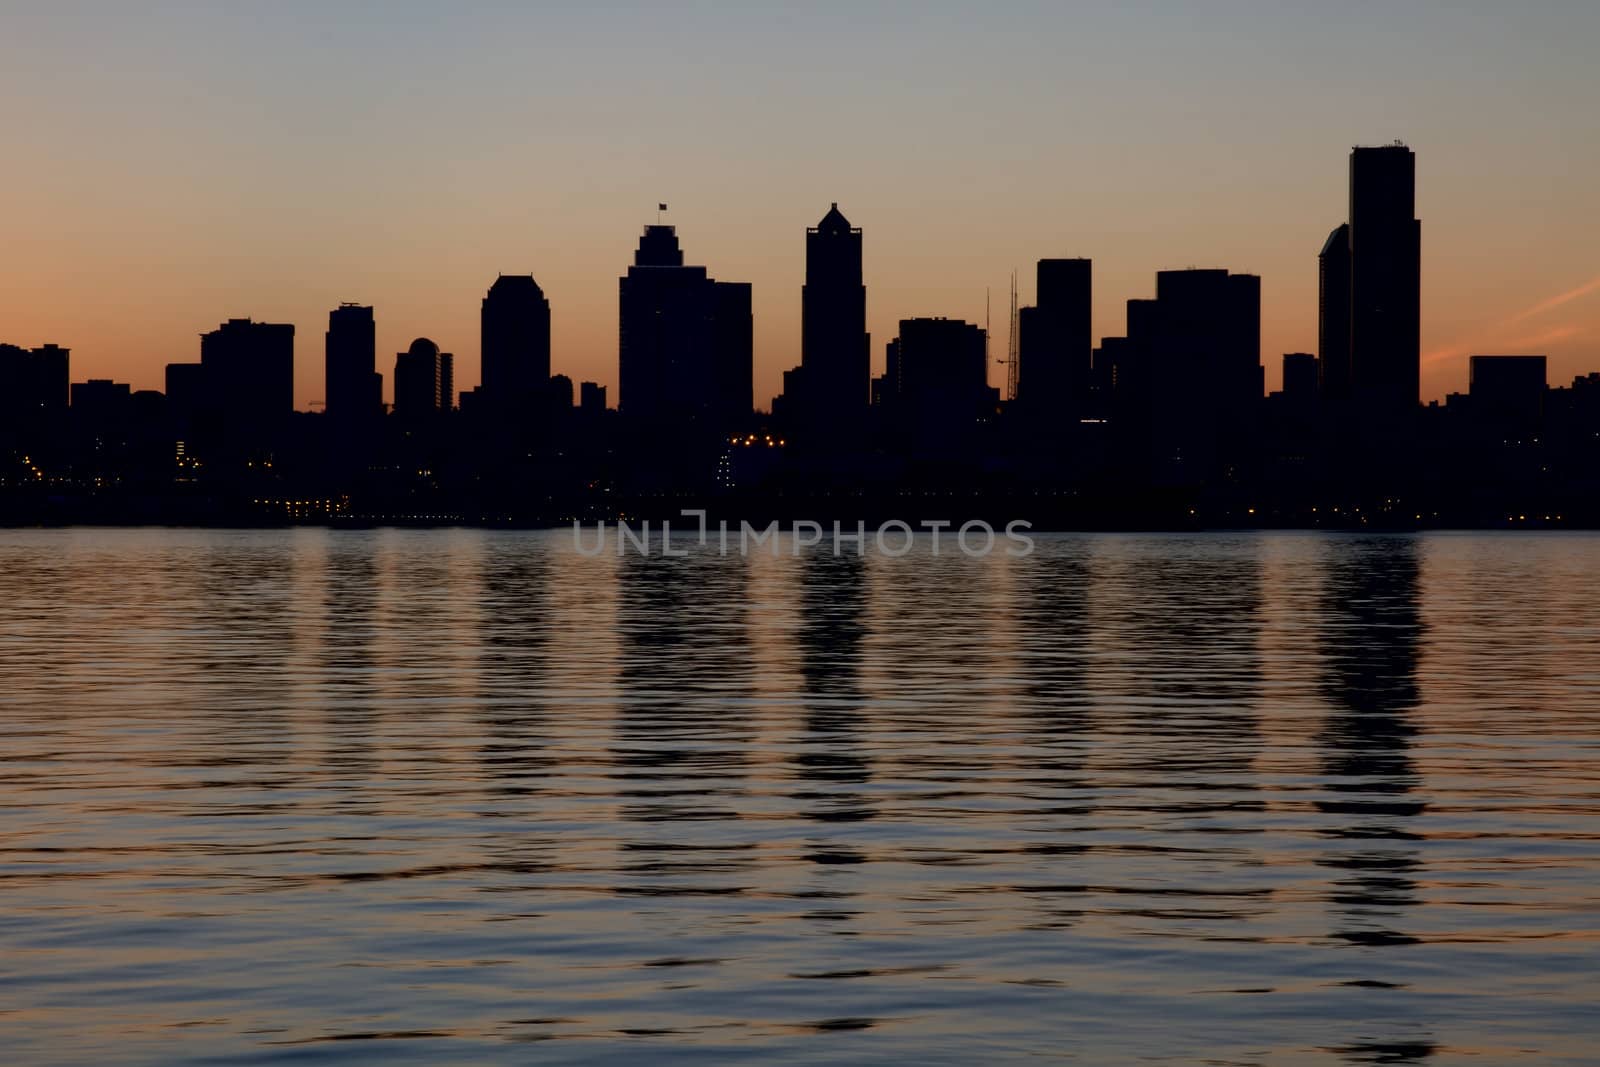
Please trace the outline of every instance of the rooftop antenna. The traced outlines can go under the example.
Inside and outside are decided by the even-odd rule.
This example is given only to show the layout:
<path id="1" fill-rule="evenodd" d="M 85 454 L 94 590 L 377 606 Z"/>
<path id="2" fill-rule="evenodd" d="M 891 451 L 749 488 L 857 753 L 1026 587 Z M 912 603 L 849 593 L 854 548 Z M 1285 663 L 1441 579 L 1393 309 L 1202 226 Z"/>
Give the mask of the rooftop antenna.
<path id="1" fill-rule="evenodd" d="M 1015 401 L 1018 393 L 1018 383 L 1020 370 L 1018 289 L 1017 272 L 1013 269 L 1011 280 L 1009 323 L 1008 358 L 1006 397 L 1008 401 Z"/>
<path id="2" fill-rule="evenodd" d="M 658 202 L 658 206 L 656 214 L 656 224 L 660 226 L 662 214 L 668 210 L 668 204 L 664 202 Z"/>

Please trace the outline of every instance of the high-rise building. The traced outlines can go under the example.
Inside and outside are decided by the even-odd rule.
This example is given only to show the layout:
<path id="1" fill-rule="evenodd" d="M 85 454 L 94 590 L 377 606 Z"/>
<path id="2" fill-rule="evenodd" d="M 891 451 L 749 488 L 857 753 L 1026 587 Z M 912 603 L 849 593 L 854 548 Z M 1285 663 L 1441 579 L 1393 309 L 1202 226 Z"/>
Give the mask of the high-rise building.
<path id="1" fill-rule="evenodd" d="M 1317 357 L 1309 353 L 1285 353 L 1282 358 L 1282 393 L 1285 399 L 1296 408 L 1314 407 L 1319 394 L 1319 362 Z"/>
<path id="2" fill-rule="evenodd" d="M 1092 262 L 1088 259 L 1041 259 L 1037 264 L 1035 305 L 1019 310 L 1018 400 L 1041 415 L 1072 420 L 1087 411 L 1092 349 Z"/>
<path id="3" fill-rule="evenodd" d="M 1350 227 L 1343 222 L 1329 234 L 1318 256 L 1319 276 L 1319 307 L 1318 362 L 1320 393 L 1324 399 L 1337 404 L 1346 401 L 1350 396 L 1351 373 Z"/>
<path id="4" fill-rule="evenodd" d="M 1474 417 L 1489 426 L 1527 431 L 1537 427 L 1544 414 L 1544 403 L 1547 391 L 1547 358 L 1542 355 L 1472 355 L 1469 360 L 1469 397 Z"/>
<path id="5" fill-rule="evenodd" d="M 982 328 L 964 321 L 942 318 L 917 318 L 900 321 L 898 336 L 887 345 L 887 369 L 878 390 L 881 404 L 917 452 L 928 452 L 940 440 L 957 449 L 968 439 L 975 424 L 993 412 L 998 399 L 997 391 L 988 386 L 986 334 Z"/>
<path id="6" fill-rule="evenodd" d="M 445 406 L 445 399 L 448 395 L 443 372 L 446 354 L 441 352 L 436 344 L 427 338 L 417 338 L 412 342 L 407 351 L 397 354 L 394 375 L 394 410 L 396 415 L 410 419 L 433 415 Z"/>
<path id="7" fill-rule="evenodd" d="M 344 303 L 329 313 L 329 324 L 325 336 L 325 387 L 324 410 L 330 418 L 345 421 L 372 418 L 382 410 L 382 377 L 376 370 L 375 323 L 372 307 L 351 303 Z"/>
<path id="8" fill-rule="evenodd" d="M 806 230 L 806 273 L 802 293 L 802 387 L 811 393 L 800 401 L 809 422 L 839 425 L 861 420 L 870 401 L 870 337 L 866 328 L 866 298 L 863 277 L 863 230 L 851 226 L 834 202 L 817 226 Z"/>
<path id="9" fill-rule="evenodd" d="M 666 225 L 646 226 L 631 267 L 619 281 L 619 408 L 637 424 L 675 424 L 722 432 L 749 417 L 751 402 L 752 337 L 749 284 L 715 282 L 701 266 L 685 266 L 674 228 Z"/>
<path id="10" fill-rule="evenodd" d="M 584 414 L 599 417 L 607 408 L 606 394 L 606 387 L 591 381 L 580 382 L 580 407 Z"/>
<path id="11" fill-rule="evenodd" d="M 215 330 L 201 336 L 201 362 L 205 408 L 216 417 L 230 421 L 274 421 L 288 417 L 294 409 L 294 325 L 262 323 L 246 319 L 230 319 Z"/>
<path id="12" fill-rule="evenodd" d="M 1129 300 L 1127 343 L 1121 355 L 1130 365 L 1129 395 L 1117 401 L 1129 422 L 1143 431 L 1138 439 L 1119 434 L 1124 448 L 1149 447 L 1148 459 L 1159 482 L 1195 483 L 1227 472 L 1247 451 L 1263 390 L 1263 369 L 1260 362 L 1260 278 L 1218 269 L 1158 271 L 1156 300 Z"/>
<path id="13" fill-rule="evenodd" d="M 0 421 L 21 423 L 61 413 L 69 405 L 69 372 L 70 350 L 54 344 L 28 349 L 8 344 L 0 344 Z"/>
<path id="14" fill-rule="evenodd" d="M 1415 216 L 1415 156 L 1408 147 L 1398 144 L 1353 149 L 1350 158 L 1349 222 L 1351 394 L 1359 410 L 1371 414 L 1398 414 L 1414 410 L 1419 402 L 1420 360 L 1420 222 Z"/>
<path id="15" fill-rule="evenodd" d="M 529 412 L 543 399 L 551 365 L 550 310 L 548 301 L 532 275 L 500 275 L 483 298 L 481 313 L 481 365 L 482 395 L 487 406 L 501 413 Z"/>

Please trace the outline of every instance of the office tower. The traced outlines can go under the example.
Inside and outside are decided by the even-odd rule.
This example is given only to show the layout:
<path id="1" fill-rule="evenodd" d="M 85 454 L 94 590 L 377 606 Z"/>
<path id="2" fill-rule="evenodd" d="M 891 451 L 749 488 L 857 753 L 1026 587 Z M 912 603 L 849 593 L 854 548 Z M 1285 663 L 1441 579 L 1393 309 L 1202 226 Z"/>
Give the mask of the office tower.
<path id="1" fill-rule="evenodd" d="M 440 352 L 438 359 L 439 397 L 439 408 L 444 411 L 450 411 L 455 409 L 454 364 L 454 357 L 452 352 Z"/>
<path id="2" fill-rule="evenodd" d="M 1538 426 L 1543 416 L 1547 384 L 1547 357 L 1540 355 L 1472 355 L 1469 360 L 1469 396 L 1473 417 L 1486 425 L 1508 429 L 1531 430 Z"/>
<path id="3" fill-rule="evenodd" d="M 1319 362 L 1317 357 L 1308 353 L 1285 353 L 1282 358 L 1282 395 L 1295 408 L 1310 408 L 1315 406 L 1319 393 Z"/>
<path id="4" fill-rule="evenodd" d="M 30 421 L 60 413 L 68 407 L 70 350 L 54 344 L 28 349 L 8 344 L 0 344 L 0 419 L 8 423 Z"/>
<path id="5" fill-rule="evenodd" d="M 1092 295 L 1092 261 L 1080 259 L 1041 259 L 1037 264 L 1035 305 L 1019 310 L 1018 399 L 1038 414 L 1073 421 L 1087 411 L 1092 349 L 1091 313 Z"/>
<path id="6" fill-rule="evenodd" d="M 324 410 L 329 417 L 341 421 L 368 419 L 380 413 L 382 404 L 382 377 L 376 370 L 375 323 L 372 307 L 351 303 L 344 303 L 329 313 L 329 322 L 325 337 L 325 385 Z"/>
<path id="7" fill-rule="evenodd" d="M 1158 272 L 1156 300 L 1129 300 L 1126 351 L 1122 353 L 1139 381 L 1118 388 L 1132 394 L 1117 401 L 1125 419 L 1140 431 L 1138 438 L 1119 432 L 1122 449 L 1149 449 L 1144 459 L 1129 453 L 1123 459 L 1137 466 L 1148 460 L 1158 481 L 1170 484 L 1196 483 L 1220 475 L 1231 478 L 1249 450 L 1264 383 L 1260 360 L 1260 277 L 1208 269 Z"/>
<path id="8" fill-rule="evenodd" d="M 714 344 L 715 364 L 713 368 L 716 424 L 720 429 L 739 428 L 750 416 L 753 409 L 753 339 L 752 287 L 749 282 L 714 282 L 715 316 Z M 863 394 L 867 386 L 863 378 Z"/>
<path id="9" fill-rule="evenodd" d="M 1321 396 L 1330 403 L 1341 404 L 1349 399 L 1351 379 L 1350 315 L 1351 311 L 1349 225 L 1343 222 L 1331 232 L 1318 255 L 1319 277 L 1319 309 L 1318 364 Z"/>
<path id="10" fill-rule="evenodd" d="M 806 273 L 802 293 L 802 389 L 812 390 L 802 404 L 808 407 L 806 419 L 833 423 L 856 422 L 863 418 L 870 399 L 870 337 L 866 329 L 865 289 L 863 279 L 863 230 L 851 226 L 834 202 L 817 226 L 806 230 Z"/>
<path id="11" fill-rule="evenodd" d="M 394 410 L 396 415 L 410 419 L 434 415 L 443 407 L 444 385 L 442 371 L 443 355 L 436 344 L 427 338 L 416 338 L 405 352 L 397 354 L 394 375 Z"/>
<path id="12" fill-rule="evenodd" d="M 294 325 L 261 323 L 246 319 L 229 319 L 217 329 L 201 336 L 201 361 L 204 397 L 203 406 L 213 415 L 229 423 L 282 420 L 293 412 L 294 370 Z"/>
<path id="13" fill-rule="evenodd" d="M 905 447 L 914 454 L 952 456 L 967 448 L 980 421 L 993 414 L 999 395 L 987 382 L 986 332 L 981 328 L 963 321 L 941 318 L 919 318 L 900 321 L 898 336 L 887 346 L 888 365 L 878 390 L 881 404 Z"/>
<path id="14" fill-rule="evenodd" d="M 484 402 L 500 414 L 526 413 L 543 398 L 551 367 L 550 310 L 548 301 L 532 275 L 499 275 L 481 304 L 481 377 Z"/>
<path id="15" fill-rule="evenodd" d="M 568 375 L 558 374 L 550 377 L 548 384 L 548 397 L 550 409 L 556 411 L 571 411 L 574 406 L 574 385 L 572 380 Z"/>
<path id="16" fill-rule="evenodd" d="M 1350 158 L 1349 222 L 1351 394 L 1363 414 L 1401 414 L 1415 409 L 1419 401 L 1420 355 L 1420 223 L 1414 216 L 1415 156 L 1408 147 L 1397 145 L 1353 148 Z"/>
<path id="17" fill-rule="evenodd" d="M 607 406 L 606 393 L 606 387 L 592 381 L 585 381 L 580 384 L 580 405 L 583 413 L 597 417 L 605 411 Z"/>
<path id="18" fill-rule="evenodd" d="M 752 354 L 748 284 L 716 283 L 702 266 L 685 266 L 674 228 L 666 225 L 646 226 L 631 267 L 619 281 L 619 407 L 636 425 L 695 427 L 721 433 L 750 415 Z"/>
<path id="19" fill-rule="evenodd" d="M 127 422 L 132 413 L 132 392 L 130 384 L 114 382 L 108 379 L 91 379 L 84 382 L 72 383 L 70 387 L 71 406 L 74 417 L 89 426 L 99 427 L 114 426 Z"/>

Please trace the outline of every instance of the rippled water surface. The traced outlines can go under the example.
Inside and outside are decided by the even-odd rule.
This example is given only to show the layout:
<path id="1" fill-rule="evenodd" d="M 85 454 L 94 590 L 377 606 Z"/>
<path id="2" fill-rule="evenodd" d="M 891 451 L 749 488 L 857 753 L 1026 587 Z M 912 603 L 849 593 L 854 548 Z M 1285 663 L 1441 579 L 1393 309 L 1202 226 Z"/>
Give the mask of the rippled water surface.
<path id="1" fill-rule="evenodd" d="M 580 557 L 565 533 L 88 530 L 0 532 L 0 1058 L 10 1062 L 821 1060 L 961 1063 L 1042 1056 L 1091 1063 L 1595 1063 L 1600 1050 L 1600 538 L 1581 535 L 1371 537 L 1274 535 L 1040 537 L 1032 557 L 971 559 L 922 543 L 908 556 Z"/>

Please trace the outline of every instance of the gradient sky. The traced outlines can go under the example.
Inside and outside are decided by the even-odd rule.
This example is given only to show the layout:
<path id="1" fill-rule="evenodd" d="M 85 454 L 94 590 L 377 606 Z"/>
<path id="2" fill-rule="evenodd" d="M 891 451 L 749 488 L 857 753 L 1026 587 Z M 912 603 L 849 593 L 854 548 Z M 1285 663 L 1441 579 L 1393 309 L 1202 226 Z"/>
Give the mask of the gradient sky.
<path id="1" fill-rule="evenodd" d="M 198 359 L 198 333 L 239 315 L 297 324 L 297 405 L 320 401 L 326 311 L 344 299 L 375 305 L 386 393 L 395 353 L 422 334 L 457 354 L 458 388 L 478 382 L 478 302 L 497 272 L 533 272 L 552 302 L 555 371 L 616 386 L 617 280 L 657 202 L 668 201 L 689 261 L 754 285 L 757 405 L 765 407 L 798 357 L 804 231 L 835 201 L 864 233 L 875 372 L 898 319 L 922 314 L 984 319 L 986 287 L 993 297 L 996 358 L 1003 354 L 1010 270 L 1019 269 L 1027 303 L 1035 259 L 1062 254 L 1095 260 L 1095 337 L 1122 333 L 1126 298 L 1152 295 L 1156 269 L 1214 265 L 1263 275 L 1263 360 L 1275 388 L 1280 352 L 1316 349 L 1316 251 L 1345 216 L 1348 147 L 1403 139 L 1418 152 L 1418 213 L 1423 223 L 1423 397 L 1465 388 L 1468 353 L 1547 352 L 1555 385 L 1600 365 L 1600 4 L 1318 3 L 740 5 L 508 4 L 21 4 L 0 0 L 0 342 L 71 346 L 73 380 L 107 376 L 159 389 L 165 362 Z"/>

